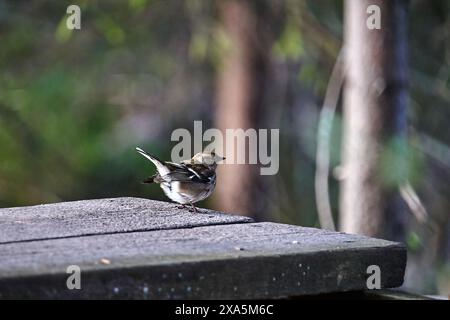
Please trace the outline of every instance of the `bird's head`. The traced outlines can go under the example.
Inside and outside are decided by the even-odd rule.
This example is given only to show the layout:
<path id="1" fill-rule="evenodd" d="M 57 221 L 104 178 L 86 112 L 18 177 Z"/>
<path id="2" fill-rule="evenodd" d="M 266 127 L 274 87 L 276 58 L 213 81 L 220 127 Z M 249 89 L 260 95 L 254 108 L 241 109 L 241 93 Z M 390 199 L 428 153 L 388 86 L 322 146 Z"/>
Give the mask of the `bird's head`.
<path id="1" fill-rule="evenodd" d="M 216 166 L 219 161 L 225 160 L 225 157 L 220 156 L 215 153 L 214 151 L 209 152 L 203 151 L 205 152 L 198 153 L 192 157 L 192 158 L 189 162 L 193 164 L 202 164 Z"/>

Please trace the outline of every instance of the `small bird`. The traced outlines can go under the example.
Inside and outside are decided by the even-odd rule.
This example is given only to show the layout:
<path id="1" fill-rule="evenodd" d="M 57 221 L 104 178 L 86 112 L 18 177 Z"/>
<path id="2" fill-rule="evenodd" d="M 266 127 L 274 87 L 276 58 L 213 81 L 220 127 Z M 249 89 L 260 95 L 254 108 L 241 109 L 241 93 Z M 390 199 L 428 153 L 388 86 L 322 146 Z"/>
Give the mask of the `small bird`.
<path id="1" fill-rule="evenodd" d="M 216 171 L 217 163 L 225 159 L 225 158 L 217 155 L 213 152 L 207 152 L 197 153 L 192 159 L 183 161 L 179 164 L 171 162 L 163 162 L 156 157 L 149 154 L 140 148 L 136 147 L 137 152 L 152 162 L 156 166 L 157 172 L 156 174 L 143 181 L 143 183 L 158 183 L 166 195 L 173 201 L 181 204 L 183 208 L 188 204 L 192 207 L 192 211 L 197 212 L 194 203 L 205 199 L 211 195 L 216 185 Z"/>

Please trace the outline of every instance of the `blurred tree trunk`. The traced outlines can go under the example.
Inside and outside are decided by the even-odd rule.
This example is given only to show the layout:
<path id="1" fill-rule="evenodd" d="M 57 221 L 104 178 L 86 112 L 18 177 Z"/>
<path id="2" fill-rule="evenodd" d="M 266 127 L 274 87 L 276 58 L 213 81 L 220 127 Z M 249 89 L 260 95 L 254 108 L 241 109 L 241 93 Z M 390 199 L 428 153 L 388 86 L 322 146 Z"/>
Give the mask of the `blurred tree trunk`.
<path id="1" fill-rule="evenodd" d="M 220 13 L 229 44 L 221 62 L 217 83 L 217 108 L 215 118 L 216 126 L 225 134 L 225 129 L 239 129 L 258 128 L 258 114 L 261 110 L 262 97 L 261 90 L 265 79 L 266 59 L 263 41 L 258 37 L 257 18 L 250 1 L 229 0 L 219 2 Z M 255 192 L 258 187 L 258 175 L 257 166 L 253 165 L 233 164 L 227 164 L 218 167 L 218 182 L 215 193 L 215 203 L 217 208 L 224 211 L 250 215 L 257 213 L 258 209 L 258 203 L 254 201 Z M 245 152 L 248 156 L 248 146 Z"/>
<path id="2" fill-rule="evenodd" d="M 345 33 L 344 38 L 346 59 L 346 82 L 344 96 L 343 177 L 341 188 L 340 215 L 342 231 L 381 237 L 391 237 L 392 233 L 402 232 L 401 222 L 398 218 L 399 203 L 397 199 L 398 189 L 385 187 L 381 171 L 381 156 L 387 145 L 391 144 L 394 137 L 404 137 L 406 133 L 407 77 L 407 0 L 346 0 L 345 5 Z M 370 30 L 365 23 L 371 15 L 366 9 L 372 5 L 377 5 L 381 10 L 381 29 Z M 393 225 L 397 226 L 399 230 L 392 230 Z"/>

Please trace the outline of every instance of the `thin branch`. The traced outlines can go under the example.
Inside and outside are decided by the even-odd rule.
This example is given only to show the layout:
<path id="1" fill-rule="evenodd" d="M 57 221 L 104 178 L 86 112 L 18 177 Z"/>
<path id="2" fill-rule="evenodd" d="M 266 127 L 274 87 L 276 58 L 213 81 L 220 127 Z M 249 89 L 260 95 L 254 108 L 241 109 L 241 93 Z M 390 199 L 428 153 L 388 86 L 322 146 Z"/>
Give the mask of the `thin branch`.
<path id="1" fill-rule="evenodd" d="M 399 190 L 402 197 L 408 206 L 412 213 L 420 223 L 424 224 L 427 222 L 428 214 L 426 210 L 419 197 L 409 182 L 407 182 L 399 186 Z"/>
<path id="2" fill-rule="evenodd" d="M 344 79 L 344 72 L 343 53 L 344 49 L 341 49 L 332 71 L 328 85 L 322 109 L 319 117 L 317 138 L 316 161 L 315 184 L 315 189 L 316 203 L 320 224 L 323 229 L 336 230 L 333 219 L 329 196 L 329 187 L 328 183 L 330 155 L 330 139 L 333 120 Z"/>

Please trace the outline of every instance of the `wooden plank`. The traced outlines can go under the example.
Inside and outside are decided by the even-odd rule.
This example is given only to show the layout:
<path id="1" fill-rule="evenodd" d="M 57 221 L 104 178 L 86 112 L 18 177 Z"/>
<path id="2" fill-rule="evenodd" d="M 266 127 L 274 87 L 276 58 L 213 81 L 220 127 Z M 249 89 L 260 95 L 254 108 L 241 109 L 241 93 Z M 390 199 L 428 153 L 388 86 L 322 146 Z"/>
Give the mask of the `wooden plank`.
<path id="1" fill-rule="evenodd" d="M 395 290 L 385 289 L 383 290 L 379 290 L 365 291 L 364 293 L 364 297 L 365 299 L 376 300 L 437 300 L 433 298 L 426 296 L 413 293 L 406 292 Z"/>
<path id="2" fill-rule="evenodd" d="M 201 213 L 192 213 L 185 209 L 179 209 L 176 204 L 137 198 L 113 198 L 107 199 L 87 200 L 23 207 L 0 209 L 0 244 L 21 241 L 30 241 L 45 239 L 125 232 L 143 231 L 192 227 L 198 226 L 233 223 L 252 222 L 251 218 L 227 214 L 209 210 L 201 209 Z"/>
<path id="3" fill-rule="evenodd" d="M 191 299 L 258 298 L 275 298 L 366 289 L 367 269 L 368 265 L 378 265 L 381 270 L 381 287 L 396 287 L 402 285 L 406 259 L 406 251 L 403 245 L 383 240 L 316 229 L 273 223 L 246 223 L 163 230 L 112 234 L 4 244 L 0 245 L 0 298 L 139 298 L 162 299 L 185 298 Z M 66 286 L 66 268 L 70 265 L 78 265 L 81 269 L 81 290 L 68 290 Z M 109 264 L 101 263 L 101 259 L 108 259 Z"/>
<path id="4" fill-rule="evenodd" d="M 333 293 L 314 295 L 302 296 L 290 297 L 291 300 L 358 300 L 434 300 L 439 299 L 436 297 L 426 296 L 413 293 L 404 292 L 397 289 L 382 289 L 378 290 L 373 290 L 353 291 Z M 448 301 L 448 298 L 443 299 Z"/>

